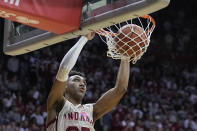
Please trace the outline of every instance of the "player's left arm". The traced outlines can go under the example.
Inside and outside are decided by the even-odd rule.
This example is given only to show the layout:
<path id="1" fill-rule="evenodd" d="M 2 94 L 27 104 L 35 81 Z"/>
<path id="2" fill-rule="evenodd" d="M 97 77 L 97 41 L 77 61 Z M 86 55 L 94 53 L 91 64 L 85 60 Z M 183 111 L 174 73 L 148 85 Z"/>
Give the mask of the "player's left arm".
<path id="1" fill-rule="evenodd" d="M 116 82 L 115 87 L 107 91 L 93 106 L 93 114 L 94 122 L 98 119 L 102 117 L 102 116 L 110 111 L 116 106 L 127 90 L 129 78 L 130 70 L 130 62 L 127 60 L 121 60 L 121 61 L 117 78 Z"/>

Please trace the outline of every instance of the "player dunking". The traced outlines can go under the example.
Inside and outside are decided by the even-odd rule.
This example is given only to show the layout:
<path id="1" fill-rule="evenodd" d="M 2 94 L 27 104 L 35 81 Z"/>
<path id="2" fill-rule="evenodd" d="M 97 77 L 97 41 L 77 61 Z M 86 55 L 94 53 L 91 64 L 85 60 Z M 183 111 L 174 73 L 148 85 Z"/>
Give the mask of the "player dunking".
<path id="1" fill-rule="evenodd" d="M 86 81 L 83 75 L 79 73 L 72 73 L 72 68 L 73 68 L 82 49 L 88 40 L 92 40 L 95 34 L 94 32 L 89 34 L 81 37 L 77 43 L 72 47 L 64 57 L 60 65 L 59 70 L 57 74 L 56 79 L 50 92 L 48 97 L 47 104 L 47 130 L 50 131 L 90 131 L 94 130 L 94 124 L 96 120 L 100 118 L 105 114 L 112 110 L 118 103 L 125 93 L 127 89 L 129 77 L 130 69 L 130 64 L 129 60 L 121 60 L 116 82 L 115 86 L 104 94 L 96 103 L 90 104 L 81 105 L 82 100 L 85 95 L 86 91 Z"/>

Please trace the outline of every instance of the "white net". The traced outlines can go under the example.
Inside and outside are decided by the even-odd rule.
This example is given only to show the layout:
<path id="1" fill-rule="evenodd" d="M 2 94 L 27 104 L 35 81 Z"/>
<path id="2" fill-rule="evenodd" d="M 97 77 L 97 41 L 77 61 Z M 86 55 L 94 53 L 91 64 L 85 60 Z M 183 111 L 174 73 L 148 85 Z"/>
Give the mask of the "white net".
<path id="1" fill-rule="evenodd" d="M 149 45 L 151 35 L 155 27 L 155 24 L 154 19 L 148 15 L 134 19 L 132 19 L 122 23 L 114 24 L 114 25 L 98 31 L 97 32 L 101 38 L 107 45 L 108 47 L 107 56 L 112 58 L 115 59 L 130 59 L 134 65 L 138 60 L 139 60 L 146 51 Z"/>

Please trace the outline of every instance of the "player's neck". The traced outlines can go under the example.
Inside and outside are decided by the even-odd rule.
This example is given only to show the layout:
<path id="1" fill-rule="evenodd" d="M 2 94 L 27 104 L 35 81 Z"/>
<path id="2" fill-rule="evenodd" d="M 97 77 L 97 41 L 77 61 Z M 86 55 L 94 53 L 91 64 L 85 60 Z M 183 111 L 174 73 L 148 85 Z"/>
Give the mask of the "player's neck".
<path id="1" fill-rule="evenodd" d="M 81 100 L 78 100 L 73 98 L 68 95 L 65 95 L 65 98 L 75 106 L 81 104 Z"/>
<path id="2" fill-rule="evenodd" d="M 82 103 L 74 100 L 75 99 L 70 99 L 69 101 L 75 106 L 79 105 L 80 104 Z"/>

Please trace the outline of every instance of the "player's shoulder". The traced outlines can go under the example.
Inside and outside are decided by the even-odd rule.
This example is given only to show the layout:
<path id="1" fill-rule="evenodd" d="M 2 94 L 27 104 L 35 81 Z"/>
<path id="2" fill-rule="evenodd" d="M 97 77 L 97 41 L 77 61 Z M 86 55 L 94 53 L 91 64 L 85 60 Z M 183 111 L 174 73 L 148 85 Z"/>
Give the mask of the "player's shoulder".
<path id="1" fill-rule="evenodd" d="M 87 106 L 91 106 L 95 104 L 96 103 L 86 103 L 88 104 L 83 104 L 81 105 Z"/>
<path id="2" fill-rule="evenodd" d="M 87 103 L 89 104 L 85 104 L 81 105 L 84 106 L 86 108 L 93 108 L 94 103 Z"/>
<path id="3" fill-rule="evenodd" d="M 84 108 L 82 109 L 90 113 L 91 115 L 93 112 L 93 104 L 91 103 L 87 104 L 83 104 L 82 103 L 81 108 Z"/>

